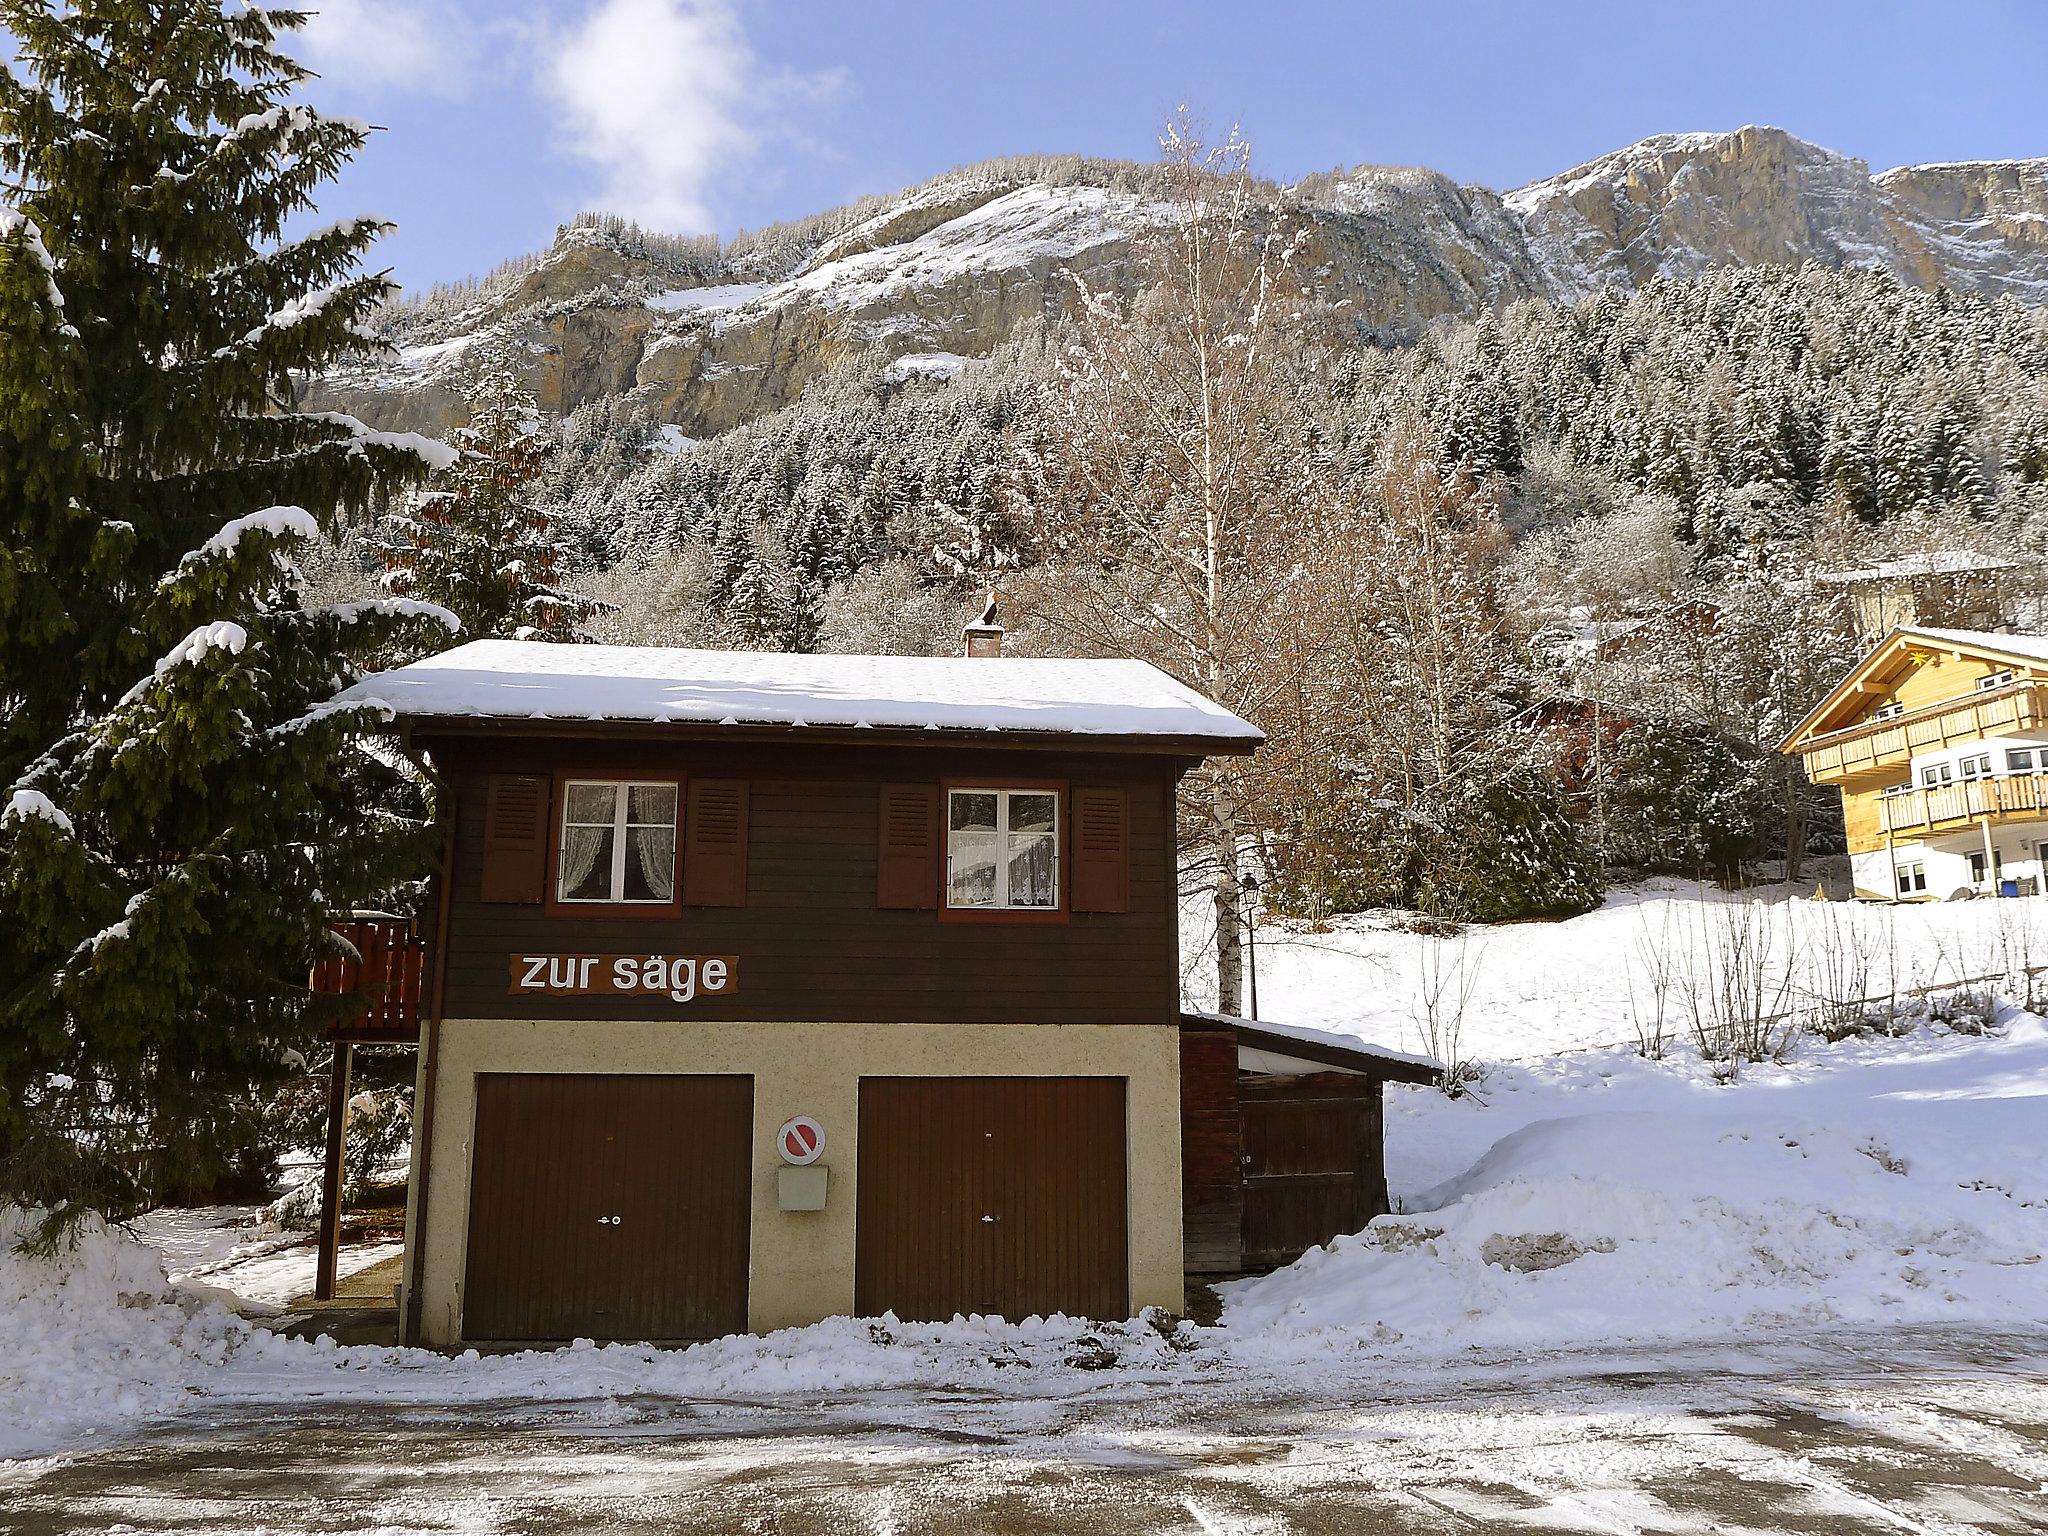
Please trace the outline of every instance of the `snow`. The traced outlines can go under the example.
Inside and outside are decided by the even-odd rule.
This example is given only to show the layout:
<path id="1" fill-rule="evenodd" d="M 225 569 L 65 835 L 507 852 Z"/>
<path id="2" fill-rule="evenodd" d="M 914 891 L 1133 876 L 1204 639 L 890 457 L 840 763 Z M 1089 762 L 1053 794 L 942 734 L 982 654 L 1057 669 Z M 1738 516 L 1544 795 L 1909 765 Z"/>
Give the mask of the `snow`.
<path id="1" fill-rule="evenodd" d="M 1146 663 L 1126 660 L 889 657 L 712 651 L 484 640 L 362 680 L 338 696 L 336 703 L 383 702 L 402 717 L 469 717 L 826 727 L 1039 732 L 1127 737 L 1177 737 L 1210 742 L 1248 744 L 1262 739 L 1257 729 Z"/>
<path id="2" fill-rule="evenodd" d="M 74 832 L 73 824 L 67 814 L 54 804 L 45 793 L 32 789 L 15 789 L 10 795 L 4 810 L 0 810 L 0 826 L 12 821 L 38 818 L 50 822 L 65 833 Z"/>
<path id="3" fill-rule="evenodd" d="M 2048 663 L 2048 635 L 2034 635 L 1943 629 L 1908 625 L 1902 629 L 1903 633 L 1971 647 L 1977 647 Z"/>
<path id="4" fill-rule="evenodd" d="M 1221 1326 L 973 1318 L 932 1325 L 847 1319 L 672 1351 L 631 1344 L 453 1360 L 411 1351 L 295 1342 L 252 1327 L 216 1303 L 229 1292 L 248 1310 L 266 1311 L 303 1290 L 310 1252 L 226 1212 L 158 1213 L 137 1225 L 158 1251 L 94 1227 L 75 1253 L 40 1262 L 12 1251 L 20 1217 L 0 1215 L 0 1457 L 45 1454 L 187 1411 L 314 1401 L 336 1404 L 626 1403 L 640 1398 L 846 1400 L 867 1392 L 965 1393 L 1012 1413 L 1060 1396 L 1226 1380 L 1279 1394 L 1415 1378 L 1476 1360 L 1519 1372 L 1540 1352 L 1643 1350 L 1666 1364 L 1692 1348 L 1728 1346 L 1725 1370 L 1768 1341 L 1841 1342 L 1880 1361 L 1894 1330 L 1980 1326 L 2007 1332 L 2048 1326 L 2048 1021 L 2008 1004 L 1982 1033 L 1920 1019 L 1907 1034 L 1799 1041 L 1783 1061 L 1747 1065 L 1731 1080 L 1676 1034 L 1659 1061 L 1624 1045 L 1641 936 L 1675 951 L 1729 914 L 1767 913 L 1810 953 L 1848 922 L 1888 941 L 1887 973 L 1955 982 L 2003 956 L 2008 973 L 2029 963 L 2022 921 L 2045 902 L 1989 901 L 1891 909 L 1798 900 L 1781 887 L 1756 900 L 1659 880 L 1572 922 L 1515 924 L 1448 940 L 1404 930 L 1390 914 L 1317 932 L 1268 924 L 1259 942 L 1262 1004 L 1311 1025 L 1260 1025 L 1305 1039 L 1412 1032 L 1416 971 L 1429 950 L 1485 955 L 1473 990 L 1466 1047 L 1487 1063 L 1472 1095 L 1398 1086 L 1387 1089 L 1388 1172 L 1397 1212 L 1271 1275 L 1225 1286 Z M 392 1252 L 389 1244 L 350 1252 L 344 1270 Z"/>
<path id="5" fill-rule="evenodd" d="M 231 655 L 240 655 L 248 645 L 248 633 L 242 626 L 232 621 L 220 620 L 198 626 L 154 664 L 151 677 L 139 681 L 123 698 L 122 704 L 132 703 L 148 685 L 180 667 L 191 664 L 216 651 L 225 651 Z"/>
<path id="6" fill-rule="evenodd" d="M 671 423 L 662 423 L 657 426 L 652 446 L 658 451 L 671 455 L 680 455 L 688 452 L 698 446 L 700 440 L 687 436 L 678 425 Z"/>
<path id="7" fill-rule="evenodd" d="M 1568 920 L 1475 927 L 1441 940 L 1414 930 L 1411 914 L 1372 913 L 1320 923 L 1271 922 L 1256 937 L 1261 1014 L 1395 1049 L 1430 1051 L 1422 1026 L 1424 969 L 1468 970 L 1473 987 L 1463 1020 L 1462 1054 L 1480 1061 L 1526 1060 L 1558 1052 L 1636 1043 L 1635 1013 L 1651 1011 L 1658 964 L 1666 970 L 1668 1032 L 1675 1043 L 1688 1032 L 1684 998 L 1688 979 L 1706 980 L 1727 924 L 1750 912 L 1767 931 L 1773 957 L 1770 987 L 1792 1008 L 1829 991 L 1828 966 L 1862 955 L 1865 973 L 1857 992 L 1870 998 L 2008 972 L 2024 958 L 2048 963 L 2048 902 L 1986 900 L 1901 906 L 1804 899 L 1813 887 L 1772 886 L 1739 895 L 1689 880 L 1659 878 L 1611 891 L 1601 909 Z M 1214 908 L 1194 900 L 1184 909 L 1182 950 L 1193 986 Z M 1846 878 L 1829 877 L 1829 888 L 1846 889 Z"/>
<path id="8" fill-rule="evenodd" d="M 1389 1142 L 1429 1138 L 1433 1121 L 1483 1121 L 1492 1146 L 1464 1172 L 1407 1197 L 1407 1214 L 1384 1218 L 1275 1274 L 1225 1287 L 1224 1327 L 1239 1333 L 1322 1334 L 1394 1348 L 1545 1347 L 1753 1334 L 1768 1329 L 2048 1322 L 2048 1150 L 2040 1135 L 2048 1093 L 2048 1022 L 2010 1009 L 2001 1036 L 1974 1038 L 1925 1029 L 1906 1039 L 1813 1046 L 1785 1066 L 1760 1069 L 1729 1087 L 1693 1063 L 1653 1064 L 1619 1051 L 1506 1072 L 1479 1090 L 1487 1105 L 1466 1108 L 1425 1091 L 1397 1090 Z M 1454 1127 L 1446 1167 L 1466 1152 Z"/>
<path id="9" fill-rule="evenodd" d="M 56 282 L 57 267 L 45 243 L 39 226 L 22 212 L 0 205 L 0 241 L 19 236 L 30 255 L 45 273 L 45 298 L 52 308 L 62 310 L 65 306 L 65 299 Z M 75 330 L 65 327 L 69 334 L 76 335 Z"/>
<path id="10" fill-rule="evenodd" d="M 1924 576 L 2019 569 L 2020 562 L 2007 558 L 1981 554 L 1974 551 L 1951 549 L 1920 553 L 1880 562 L 1868 567 L 1818 573 L 1817 579 L 1824 583 L 1845 585 L 1884 580 L 1907 579 Z"/>
<path id="11" fill-rule="evenodd" d="M 969 360 L 952 352 L 927 352 L 904 355 L 884 368 L 881 377 L 886 384 L 899 385 L 912 381 L 943 382 L 952 380 Z"/>
<path id="12" fill-rule="evenodd" d="M 330 616 L 343 623 L 356 623 L 366 617 L 404 617 L 424 619 L 439 624 L 451 634 L 459 634 L 463 626 L 458 616 L 444 606 L 427 601 L 407 598 L 389 597 L 380 599 L 355 600 L 328 605 L 311 611 L 316 614 Z"/>
<path id="13" fill-rule="evenodd" d="M 648 308 L 667 313 L 699 312 L 733 308 L 751 301 L 767 291 L 768 285 L 759 283 L 733 283 L 664 291 L 645 300 Z"/>
<path id="14" fill-rule="evenodd" d="M 451 467 L 459 457 L 459 451 L 450 445 L 415 432 L 396 432 L 373 429 L 346 413 L 326 411 L 302 412 L 304 419 L 321 421 L 347 429 L 353 441 L 351 451 L 359 453 L 363 447 L 385 447 L 411 453 L 423 461 L 430 471 L 440 473 Z"/>
<path id="15" fill-rule="evenodd" d="M 281 504 L 231 520 L 216 533 L 180 560 L 179 573 L 194 565 L 214 556 L 232 554 L 239 548 L 242 538 L 250 532 L 259 532 L 281 539 L 289 537 L 311 540 L 319 536 L 318 522 L 304 508 Z M 175 574 L 159 586 L 176 579 Z"/>

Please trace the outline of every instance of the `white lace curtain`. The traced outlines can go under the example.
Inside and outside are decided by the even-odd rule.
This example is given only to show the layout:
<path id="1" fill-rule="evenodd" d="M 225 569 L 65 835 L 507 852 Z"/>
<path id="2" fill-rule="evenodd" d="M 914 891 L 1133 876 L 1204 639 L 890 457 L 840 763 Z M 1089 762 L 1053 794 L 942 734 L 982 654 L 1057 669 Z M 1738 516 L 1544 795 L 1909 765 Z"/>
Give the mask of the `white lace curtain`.
<path id="1" fill-rule="evenodd" d="M 671 900 L 673 896 L 676 855 L 676 835 L 673 827 L 637 827 L 630 830 L 631 847 L 629 851 L 636 859 L 638 869 L 654 899 L 663 902 Z"/>
<path id="2" fill-rule="evenodd" d="M 606 827 L 572 826 L 566 829 L 561 875 L 561 891 L 566 896 L 580 891 L 602 852 L 609 847 L 611 829 Z"/>

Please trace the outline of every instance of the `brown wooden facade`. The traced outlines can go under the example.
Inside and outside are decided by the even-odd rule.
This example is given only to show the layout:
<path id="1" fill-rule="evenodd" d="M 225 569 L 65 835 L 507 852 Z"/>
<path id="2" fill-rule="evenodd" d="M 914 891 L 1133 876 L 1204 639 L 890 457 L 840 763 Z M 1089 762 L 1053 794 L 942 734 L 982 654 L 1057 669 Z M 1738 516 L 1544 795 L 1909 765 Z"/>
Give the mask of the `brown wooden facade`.
<path id="1" fill-rule="evenodd" d="M 1174 786 L 1191 761 L 1180 757 L 1031 751 L 777 746 L 421 734 L 454 802 L 455 836 L 444 1009 L 453 1018 L 526 1018 L 674 1018 L 677 1009 L 658 997 L 520 997 L 507 988 L 507 955 L 553 951 L 741 956 L 737 987 L 690 1004 L 691 1019 L 996 1023 L 1172 1023 L 1178 1016 L 1178 958 L 1173 866 Z M 562 907 L 550 889 L 562 786 L 569 778 L 676 778 L 684 792 L 676 904 L 656 910 Z M 967 782 L 1044 785 L 1059 789 L 1066 898 L 1053 913 L 945 913 L 939 897 L 944 862 L 940 791 Z M 697 788 L 717 784 L 724 811 L 717 883 L 703 878 L 705 802 Z M 514 798 L 527 841 L 508 846 L 502 810 Z M 1108 864 L 1115 889 L 1103 895 L 1086 890 L 1090 870 Z M 1075 845 L 1092 833 L 1111 853 Z M 1127 910 L 1072 911 L 1076 903 Z M 532 816 L 532 785 L 545 808 Z"/>

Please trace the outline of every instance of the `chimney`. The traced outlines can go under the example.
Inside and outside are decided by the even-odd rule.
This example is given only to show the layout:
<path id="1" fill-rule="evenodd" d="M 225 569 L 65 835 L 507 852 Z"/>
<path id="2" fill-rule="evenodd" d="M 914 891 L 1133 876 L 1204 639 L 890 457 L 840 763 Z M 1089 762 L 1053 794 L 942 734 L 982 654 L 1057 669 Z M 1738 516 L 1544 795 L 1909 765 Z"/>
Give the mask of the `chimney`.
<path id="1" fill-rule="evenodd" d="M 998 594 L 991 589 L 986 607 L 978 618 L 963 627 L 963 654 L 969 658 L 1001 657 L 1005 630 L 995 619 Z"/>

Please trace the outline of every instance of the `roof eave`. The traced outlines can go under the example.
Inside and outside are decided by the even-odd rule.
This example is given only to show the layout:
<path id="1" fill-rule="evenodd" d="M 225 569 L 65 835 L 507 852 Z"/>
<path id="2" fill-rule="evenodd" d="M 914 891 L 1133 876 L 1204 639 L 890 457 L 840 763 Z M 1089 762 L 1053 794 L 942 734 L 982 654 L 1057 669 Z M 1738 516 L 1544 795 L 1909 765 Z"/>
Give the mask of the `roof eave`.
<path id="1" fill-rule="evenodd" d="M 928 747 L 993 746 L 1031 750 L 1100 751 L 1182 757 L 1251 756 L 1265 743 L 1263 735 L 1253 738 L 1182 735 L 896 726 L 791 725 L 755 722 L 724 724 L 702 721 L 593 720 L 404 713 L 393 717 L 389 729 L 409 728 L 415 736 L 519 736 L 568 739 L 741 742 L 751 744 L 818 743 Z"/>

